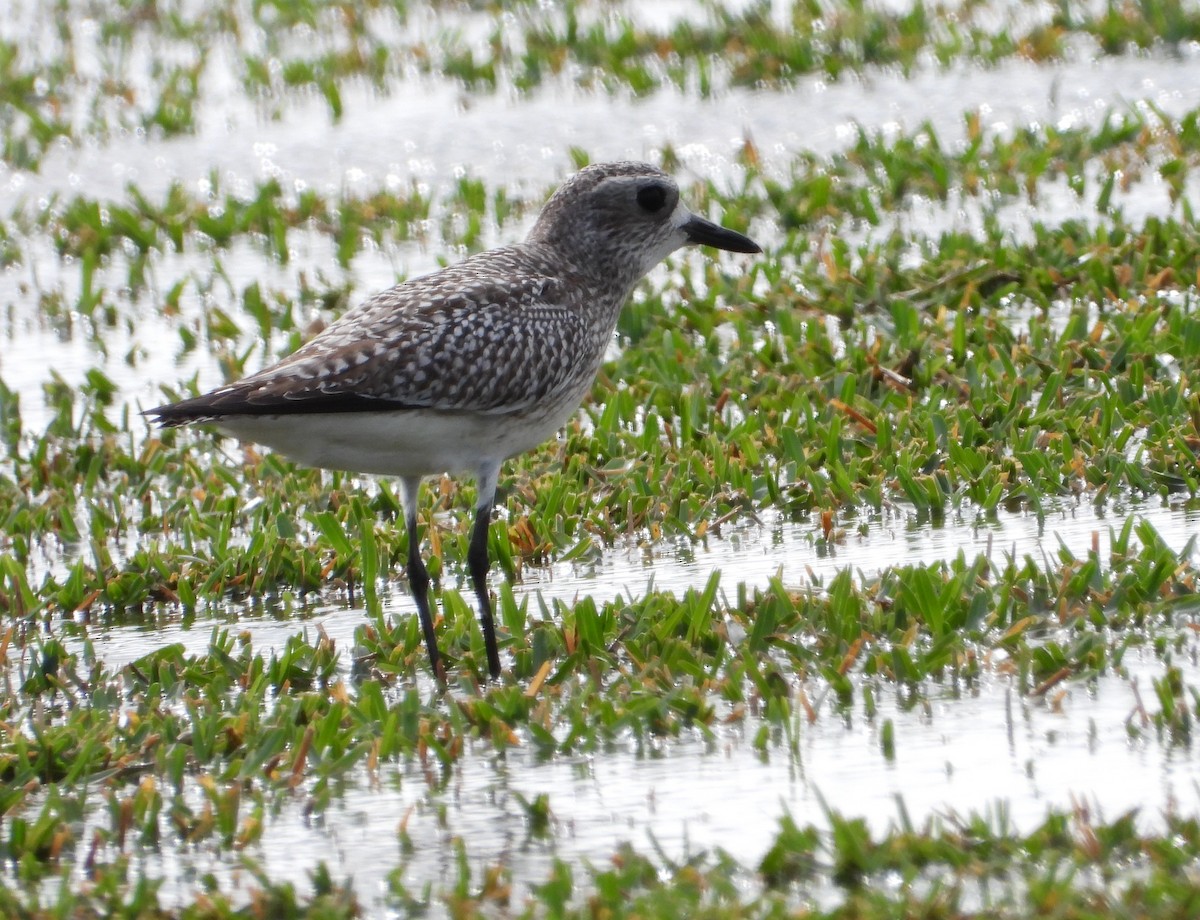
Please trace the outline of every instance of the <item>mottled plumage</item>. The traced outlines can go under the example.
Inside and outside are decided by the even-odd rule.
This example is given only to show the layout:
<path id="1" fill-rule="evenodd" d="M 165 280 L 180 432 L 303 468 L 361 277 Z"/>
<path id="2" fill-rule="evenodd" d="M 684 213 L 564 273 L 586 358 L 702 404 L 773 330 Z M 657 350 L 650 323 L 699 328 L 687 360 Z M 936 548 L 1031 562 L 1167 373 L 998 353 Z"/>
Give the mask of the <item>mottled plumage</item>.
<path id="1" fill-rule="evenodd" d="M 642 163 L 613 163 L 585 168 L 566 182 L 545 205 L 526 242 L 481 253 L 433 274 L 410 280 L 364 300 L 287 358 L 253 375 L 195 398 L 146 411 L 167 426 L 207 421 L 245 440 L 263 443 L 307 465 L 401 476 L 409 536 L 409 572 L 435 674 L 442 675 L 426 593 L 428 579 L 417 550 L 416 503 L 421 476 L 446 472 L 475 474 L 480 493 L 469 561 L 479 603 L 492 676 L 499 676 L 499 663 L 486 584 L 486 532 L 501 462 L 551 436 L 577 407 L 593 381 L 623 305 L 636 282 L 669 253 L 690 242 L 741 252 L 760 252 L 750 239 L 691 214 L 680 202 L 676 184 L 662 171 Z"/>
<path id="2" fill-rule="evenodd" d="M 346 314 L 299 350 L 272 367 L 188 403 L 176 404 L 180 413 L 204 407 L 213 415 L 327 411 L 367 411 L 421 408 L 488 413 L 515 411 L 551 398 L 584 369 L 605 330 L 588 304 L 614 297 L 598 293 L 581 278 L 566 273 L 546 254 L 528 246 L 504 248 L 480 254 L 437 273 L 421 277 L 377 294 Z"/>

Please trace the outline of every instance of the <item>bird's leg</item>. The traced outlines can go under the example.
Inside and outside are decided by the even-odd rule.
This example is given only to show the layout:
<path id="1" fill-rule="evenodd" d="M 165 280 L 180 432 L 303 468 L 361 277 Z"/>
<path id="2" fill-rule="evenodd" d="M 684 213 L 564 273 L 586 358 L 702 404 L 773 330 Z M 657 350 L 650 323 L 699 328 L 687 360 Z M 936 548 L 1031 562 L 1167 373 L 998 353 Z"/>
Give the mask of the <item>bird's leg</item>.
<path id="1" fill-rule="evenodd" d="M 428 594 L 430 582 L 429 575 L 421 557 L 417 518 L 420 478 L 405 477 L 401 482 L 403 503 L 408 540 L 407 574 L 417 607 L 432 670 L 436 679 L 443 685 L 446 681 L 445 671 L 439 654 Z"/>
<path id="2" fill-rule="evenodd" d="M 492 608 L 487 585 L 487 576 L 489 569 L 488 534 L 499 471 L 499 463 L 488 463 L 481 466 L 477 474 L 477 505 L 468 554 L 468 563 L 479 606 L 479 614 L 491 679 L 499 678 L 501 671 Z"/>

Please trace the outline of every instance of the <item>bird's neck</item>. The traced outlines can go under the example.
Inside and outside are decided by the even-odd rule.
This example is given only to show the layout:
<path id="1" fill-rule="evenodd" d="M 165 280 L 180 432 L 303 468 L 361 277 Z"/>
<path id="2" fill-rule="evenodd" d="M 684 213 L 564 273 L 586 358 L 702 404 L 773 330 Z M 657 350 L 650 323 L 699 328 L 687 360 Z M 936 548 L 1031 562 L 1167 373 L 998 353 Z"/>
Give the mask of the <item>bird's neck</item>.
<path id="1" fill-rule="evenodd" d="M 543 255 L 548 265 L 558 266 L 560 271 L 565 266 L 594 290 L 610 295 L 623 303 L 644 274 L 627 258 L 613 257 L 596 247 L 593 240 L 590 246 L 582 241 L 563 239 L 529 239 L 526 244 Z"/>

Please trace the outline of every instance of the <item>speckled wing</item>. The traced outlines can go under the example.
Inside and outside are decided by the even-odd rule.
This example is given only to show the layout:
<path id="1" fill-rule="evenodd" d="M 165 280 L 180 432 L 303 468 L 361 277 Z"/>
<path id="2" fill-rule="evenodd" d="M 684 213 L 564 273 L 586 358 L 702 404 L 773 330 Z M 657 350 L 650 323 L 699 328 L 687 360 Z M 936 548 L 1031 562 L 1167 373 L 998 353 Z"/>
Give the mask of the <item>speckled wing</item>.
<path id="1" fill-rule="evenodd" d="M 556 393 L 576 382 L 588 352 L 589 331 L 581 298 L 586 286 L 553 277 L 523 262 L 512 250 L 494 250 L 427 276 L 422 276 L 375 295 L 347 313 L 287 358 L 253 375 L 199 397 L 147 411 L 167 425 L 248 415 L 394 410 L 419 408 L 495 414 L 516 412 L 554 398 Z"/>

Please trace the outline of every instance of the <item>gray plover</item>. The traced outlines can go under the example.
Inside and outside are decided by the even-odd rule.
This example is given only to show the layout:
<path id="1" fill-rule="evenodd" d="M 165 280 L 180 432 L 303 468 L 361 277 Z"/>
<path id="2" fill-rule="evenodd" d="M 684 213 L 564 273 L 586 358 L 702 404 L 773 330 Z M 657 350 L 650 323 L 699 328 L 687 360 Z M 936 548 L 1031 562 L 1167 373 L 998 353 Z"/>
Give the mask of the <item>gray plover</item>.
<path id="1" fill-rule="evenodd" d="M 500 665 L 487 580 L 489 565 L 487 537 L 501 462 L 546 440 L 566 422 L 591 387 L 623 305 L 637 281 L 671 252 L 692 243 L 743 253 L 762 252 L 752 239 L 691 213 L 681 200 L 677 185 L 665 172 L 644 163 L 621 162 L 588 166 L 567 180 L 547 202 L 525 242 L 488 251 L 426 276 L 414 278 L 375 295 L 343 315 L 289 357 L 250 376 L 200 396 L 145 411 L 165 427 L 206 421 L 241 439 L 266 445 L 307 466 L 399 476 L 408 538 L 407 570 L 434 675 L 444 682 L 428 595 L 430 580 L 420 554 L 417 514 L 420 479 L 441 473 L 474 474 L 478 493 L 468 558 L 492 678 L 500 676 Z"/>

